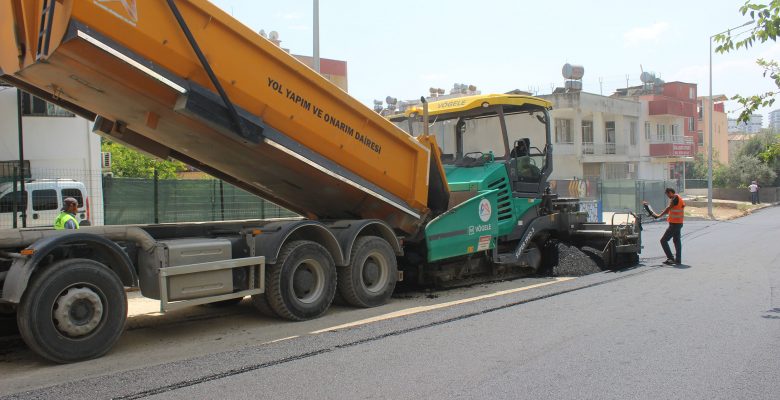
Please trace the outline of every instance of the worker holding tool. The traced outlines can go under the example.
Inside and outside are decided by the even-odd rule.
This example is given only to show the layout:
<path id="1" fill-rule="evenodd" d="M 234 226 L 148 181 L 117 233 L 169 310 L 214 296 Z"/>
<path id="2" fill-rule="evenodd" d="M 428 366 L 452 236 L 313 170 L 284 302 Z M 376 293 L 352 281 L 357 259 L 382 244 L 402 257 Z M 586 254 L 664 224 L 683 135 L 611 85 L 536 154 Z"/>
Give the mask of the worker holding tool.
<path id="1" fill-rule="evenodd" d="M 684 210 L 685 204 L 682 198 L 678 195 L 674 189 L 670 188 L 665 188 L 665 194 L 670 200 L 669 205 L 662 213 L 656 214 L 649 206 L 646 200 L 642 202 L 649 215 L 657 219 L 668 213 L 667 221 L 669 225 L 660 242 L 668 259 L 663 264 L 672 265 L 677 265 L 681 264 L 681 253 L 682 249 L 681 240 L 681 230 L 683 226 L 684 218 Z M 674 258 L 668 243 L 669 239 L 673 239 L 676 255 Z"/>

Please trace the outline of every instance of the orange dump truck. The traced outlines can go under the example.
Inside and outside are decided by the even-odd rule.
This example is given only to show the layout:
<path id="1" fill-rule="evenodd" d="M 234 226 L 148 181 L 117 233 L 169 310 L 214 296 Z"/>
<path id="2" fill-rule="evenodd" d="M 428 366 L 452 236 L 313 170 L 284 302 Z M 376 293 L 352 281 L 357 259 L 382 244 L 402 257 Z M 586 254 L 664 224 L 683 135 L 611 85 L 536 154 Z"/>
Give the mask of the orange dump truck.
<path id="1" fill-rule="evenodd" d="M 249 296 L 260 311 L 292 320 L 314 318 L 326 311 L 338 290 L 348 303 L 365 308 L 386 303 L 400 277 L 397 258 L 404 254 L 401 237 L 420 242 L 426 221 L 446 209 L 449 195 L 435 140 L 413 138 L 276 46 L 205 0 L 7 0 L 0 2 L 0 80 L 94 121 L 96 133 L 161 158 L 175 158 L 308 218 L 135 226 L 83 226 L 75 232 L 50 229 L 0 229 L 0 313 L 15 313 L 22 337 L 34 352 L 59 363 L 101 356 L 115 343 L 123 329 L 128 307 L 123 287 L 140 287 L 143 296 L 160 300 L 161 312 L 204 303 L 232 303 Z"/>
<path id="2" fill-rule="evenodd" d="M 163 158 L 176 158 L 305 216 L 318 219 L 377 218 L 408 234 L 416 234 L 429 208 L 429 168 L 437 159 L 430 157 L 430 149 L 349 96 L 302 63 L 205 0 L 174 1 L 10 0 L 0 3 L 0 73 L 5 80 L 33 94 L 77 111 L 89 118 L 100 117 L 96 128 L 105 136 Z"/>
<path id="3" fill-rule="evenodd" d="M 486 276 L 490 279 L 542 269 L 544 257 L 560 240 L 601 249 L 610 261 L 621 255 L 638 256 L 641 226 L 589 223 L 575 199 L 558 199 L 546 186 L 553 167 L 549 102 L 532 97 L 508 95 L 473 96 L 436 102 L 402 116 L 411 128 L 421 124 L 425 133 L 416 139 L 361 104 L 273 44 L 204 0 L 0 0 L 0 80 L 95 121 L 96 132 L 162 158 L 175 158 L 297 212 L 308 218 L 122 226 L 84 226 L 77 230 L 33 229 L 0 229 L 0 313 L 15 313 L 22 338 L 34 352 L 58 363 L 103 356 L 121 336 L 127 316 L 126 287 L 139 287 L 144 297 L 160 300 L 161 312 L 206 303 L 230 304 L 248 297 L 261 312 L 292 320 L 315 318 L 326 311 L 338 292 L 346 303 L 363 308 L 385 304 L 403 274 L 415 282 L 439 284 Z M 426 134 L 432 124 L 438 136 Z"/>

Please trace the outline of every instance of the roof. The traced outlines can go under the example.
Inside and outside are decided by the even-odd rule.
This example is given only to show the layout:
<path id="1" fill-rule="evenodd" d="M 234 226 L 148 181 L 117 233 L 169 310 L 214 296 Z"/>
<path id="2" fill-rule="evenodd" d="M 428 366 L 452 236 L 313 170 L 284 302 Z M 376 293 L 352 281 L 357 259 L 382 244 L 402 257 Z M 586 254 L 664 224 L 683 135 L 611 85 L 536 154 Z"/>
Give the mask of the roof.
<path id="1" fill-rule="evenodd" d="M 532 105 L 547 109 L 552 109 L 552 103 L 546 100 L 537 97 L 521 95 L 493 94 L 483 95 L 468 96 L 444 100 L 435 101 L 428 103 L 428 113 L 430 116 L 463 112 L 484 107 L 497 105 L 516 106 Z M 423 110 L 422 106 L 415 106 L 407 109 L 404 114 L 408 117 L 417 114 L 422 114 Z"/>

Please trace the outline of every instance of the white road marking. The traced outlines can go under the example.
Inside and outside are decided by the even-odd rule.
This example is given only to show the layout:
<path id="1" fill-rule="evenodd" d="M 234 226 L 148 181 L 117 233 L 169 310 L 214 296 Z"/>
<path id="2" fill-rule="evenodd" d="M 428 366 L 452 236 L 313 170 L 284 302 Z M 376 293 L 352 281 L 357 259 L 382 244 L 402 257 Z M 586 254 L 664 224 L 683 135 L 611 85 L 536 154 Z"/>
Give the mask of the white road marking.
<path id="1" fill-rule="evenodd" d="M 382 315 L 352 322 L 323 329 L 310 332 L 310 334 L 318 334 L 326 332 L 331 332 L 385 320 L 397 318 L 410 315 L 454 306 L 486 299 L 515 293 L 575 279 L 571 277 L 560 277 L 550 281 L 518 288 L 504 290 L 488 294 L 437 304 L 426 306 L 422 306 L 405 309 Z"/>

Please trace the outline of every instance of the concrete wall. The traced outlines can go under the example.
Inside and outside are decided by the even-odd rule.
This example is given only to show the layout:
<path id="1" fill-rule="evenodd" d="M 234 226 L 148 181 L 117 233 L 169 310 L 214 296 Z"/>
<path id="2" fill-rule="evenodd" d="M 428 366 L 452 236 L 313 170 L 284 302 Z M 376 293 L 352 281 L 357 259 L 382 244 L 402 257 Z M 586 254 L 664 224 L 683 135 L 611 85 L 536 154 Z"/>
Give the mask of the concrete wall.
<path id="1" fill-rule="evenodd" d="M 91 122 L 80 117 L 23 116 L 24 140 L 24 158 L 30 162 L 32 178 L 71 178 L 82 182 L 86 185 L 94 218 L 92 222 L 96 224 L 102 224 L 103 210 L 103 201 L 100 156 L 100 137 L 91 132 Z M 17 94 L 15 88 L 0 87 L 0 160 L 5 161 L 18 160 Z"/>
<path id="2" fill-rule="evenodd" d="M 751 198 L 750 194 L 747 188 L 713 188 L 713 198 L 720 200 L 743 201 L 750 202 Z M 763 203 L 775 203 L 780 202 L 780 188 L 770 187 L 762 187 L 759 192 L 760 193 L 759 200 Z M 686 195 L 697 196 L 707 196 L 707 189 L 687 189 L 685 192 Z"/>

